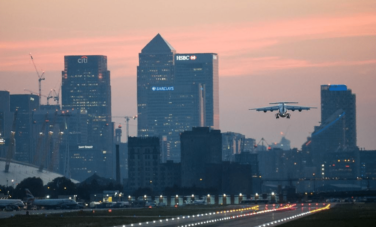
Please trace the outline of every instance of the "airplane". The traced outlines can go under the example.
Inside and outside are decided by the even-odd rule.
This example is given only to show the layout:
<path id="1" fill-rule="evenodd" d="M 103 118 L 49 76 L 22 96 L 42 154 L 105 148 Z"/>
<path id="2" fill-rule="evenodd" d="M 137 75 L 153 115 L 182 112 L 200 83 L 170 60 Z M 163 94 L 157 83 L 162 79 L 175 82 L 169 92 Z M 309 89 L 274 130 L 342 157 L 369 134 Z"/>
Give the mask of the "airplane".
<path id="1" fill-rule="evenodd" d="M 13 207 L 23 208 L 24 206 L 24 204 L 22 200 L 18 199 L 0 199 L 0 209 L 5 209 L 3 208 L 9 207 L 13 209 Z"/>
<path id="2" fill-rule="evenodd" d="M 205 205 L 206 203 L 206 198 L 207 198 L 206 196 L 202 197 L 201 201 L 200 199 L 192 199 L 192 196 L 185 196 L 183 197 L 188 198 L 184 201 L 188 204 L 186 205 L 190 204 L 197 205 Z"/>
<path id="3" fill-rule="evenodd" d="M 268 111 L 274 112 L 272 111 L 277 111 L 279 112 L 275 114 L 277 120 L 280 117 L 285 117 L 288 119 L 290 118 L 291 114 L 287 112 L 289 110 L 293 111 L 297 110 L 300 112 L 303 110 L 317 109 L 315 108 L 317 107 L 294 106 L 296 105 L 285 105 L 288 104 L 298 104 L 298 102 L 277 102 L 273 103 L 268 103 L 272 105 L 278 104 L 276 106 L 272 106 L 259 108 L 248 109 L 251 110 L 262 111 L 266 113 Z"/>
<path id="4" fill-rule="evenodd" d="M 192 204 L 197 205 L 205 205 L 206 203 L 205 199 L 201 199 L 203 200 L 194 200 L 192 203 Z"/>
<path id="5" fill-rule="evenodd" d="M 73 209 L 78 208 L 78 205 L 74 200 L 70 199 L 35 199 L 31 192 L 27 189 L 25 189 L 27 197 L 27 202 L 29 203 L 30 201 L 32 206 L 36 206 L 39 209 L 43 207 L 46 209 L 60 209 L 58 208 L 65 209 Z"/>

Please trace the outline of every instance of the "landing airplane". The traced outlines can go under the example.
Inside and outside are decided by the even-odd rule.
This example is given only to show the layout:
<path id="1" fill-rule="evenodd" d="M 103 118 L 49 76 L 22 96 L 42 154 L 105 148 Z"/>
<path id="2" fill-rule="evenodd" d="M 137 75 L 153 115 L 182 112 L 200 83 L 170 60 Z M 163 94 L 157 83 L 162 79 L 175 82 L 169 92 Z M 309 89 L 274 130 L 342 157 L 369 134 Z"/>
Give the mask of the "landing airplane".
<path id="1" fill-rule="evenodd" d="M 74 200 L 70 199 L 35 199 L 34 197 L 28 189 L 25 189 L 27 197 L 27 201 L 30 202 L 31 202 L 31 204 L 35 206 L 39 209 L 43 207 L 46 209 L 59 209 L 57 208 L 64 209 L 73 209 L 78 208 L 78 205 Z"/>
<path id="2" fill-rule="evenodd" d="M 317 109 L 315 108 L 317 107 L 294 106 L 296 105 L 285 105 L 288 104 L 298 104 L 298 102 L 278 102 L 274 103 L 268 103 L 272 105 L 274 104 L 278 104 L 276 106 L 272 106 L 259 108 L 248 109 L 251 110 L 262 111 L 266 113 L 267 111 L 274 112 L 272 111 L 277 111 L 279 112 L 275 114 L 277 120 L 280 117 L 285 117 L 289 119 L 291 115 L 291 114 L 286 111 L 290 110 L 293 111 L 297 110 L 300 112 L 303 110 Z"/>

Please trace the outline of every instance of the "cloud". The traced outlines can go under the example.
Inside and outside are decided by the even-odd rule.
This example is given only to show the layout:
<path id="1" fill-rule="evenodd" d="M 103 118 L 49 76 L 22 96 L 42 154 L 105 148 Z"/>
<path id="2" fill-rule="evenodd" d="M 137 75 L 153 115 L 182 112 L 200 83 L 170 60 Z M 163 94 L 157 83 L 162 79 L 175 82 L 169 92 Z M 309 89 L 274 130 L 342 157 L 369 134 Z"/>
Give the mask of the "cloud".
<path id="1" fill-rule="evenodd" d="M 315 67 L 325 67 L 349 64 L 375 64 L 373 59 L 361 62 L 341 62 L 340 56 L 333 62 L 312 63 L 305 59 L 290 59 L 285 56 L 267 56 L 263 58 L 255 58 L 255 52 L 272 46 L 276 47 L 280 44 L 298 40 L 327 39 L 335 37 L 363 36 L 376 35 L 376 14 L 358 14 L 349 16 L 333 17 L 314 17 L 253 23 L 249 22 L 220 25 L 213 24 L 211 25 L 186 27 L 183 31 L 177 32 L 173 29 L 162 29 L 160 32 L 178 52 L 214 52 L 220 55 L 220 76 L 226 76 L 288 68 Z M 39 67 L 45 70 L 61 70 L 63 66 L 63 56 L 77 54 L 100 54 L 108 56 L 110 69 L 120 72 L 125 72 L 120 75 L 112 73 L 116 76 L 133 75 L 138 63 L 138 54 L 141 50 L 151 39 L 155 34 L 150 34 L 150 31 L 128 31 L 127 34 L 105 37 L 89 37 L 66 39 L 52 39 L 23 42 L 5 41 L 0 42 L 1 56 L 0 71 L 10 71 L 15 70 L 28 71 L 32 70 L 28 53 L 32 52 Z"/>

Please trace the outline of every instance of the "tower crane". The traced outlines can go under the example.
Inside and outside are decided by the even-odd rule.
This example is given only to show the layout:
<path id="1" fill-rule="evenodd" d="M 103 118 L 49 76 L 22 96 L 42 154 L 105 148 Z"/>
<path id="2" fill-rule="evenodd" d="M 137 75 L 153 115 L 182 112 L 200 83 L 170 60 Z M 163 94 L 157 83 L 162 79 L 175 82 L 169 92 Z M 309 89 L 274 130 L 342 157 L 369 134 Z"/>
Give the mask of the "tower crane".
<path id="1" fill-rule="evenodd" d="M 137 115 L 133 115 L 135 116 L 114 116 L 111 118 L 125 118 L 126 124 L 126 136 L 128 142 L 129 130 L 129 120 L 131 119 L 135 120 L 137 117 Z"/>
<path id="2" fill-rule="evenodd" d="M 271 147 L 263 137 L 258 143 L 254 145 L 254 148 L 257 149 L 257 148 L 261 142 L 262 144 L 262 146 L 264 146 L 264 142 L 268 145 L 267 148 L 267 150 L 271 150 L 272 148 Z"/>
<path id="3" fill-rule="evenodd" d="M 12 128 L 12 130 L 10 136 L 9 142 L 8 149 L 7 153 L 6 158 L 5 172 L 8 173 L 9 171 L 10 162 L 12 158 L 14 153 L 15 139 L 16 122 L 17 118 L 18 111 L 16 108 L 16 112 L 15 110 L 14 114 Z"/>
<path id="4" fill-rule="evenodd" d="M 53 98 L 53 100 L 57 102 L 57 105 L 59 105 L 59 95 L 56 91 L 55 89 L 51 89 L 47 97 L 47 105 L 49 105 L 49 99 Z"/>
<path id="5" fill-rule="evenodd" d="M 40 96 L 39 103 L 40 106 L 41 102 L 41 81 L 44 80 L 45 80 L 44 74 L 44 70 L 41 75 L 40 73 L 39 75 L 39 73 L 34 62 L 33 56 L 32 56 L 30 52 L 29 56 L 30 55 L 32 63 L 33 63 L 35 70 L 38 76 L 39 88 L 39 98 Z"/>

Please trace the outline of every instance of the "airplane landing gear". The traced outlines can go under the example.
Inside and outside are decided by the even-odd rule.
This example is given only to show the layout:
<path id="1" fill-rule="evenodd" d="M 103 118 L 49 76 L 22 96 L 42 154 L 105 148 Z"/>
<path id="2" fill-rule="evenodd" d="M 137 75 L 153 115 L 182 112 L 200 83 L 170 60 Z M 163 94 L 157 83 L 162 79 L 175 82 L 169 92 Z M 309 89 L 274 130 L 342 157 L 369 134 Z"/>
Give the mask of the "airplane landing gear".
<path id="1" fill-rule="evenodd" d="M 290 115 L 291 114 L 287 113 L 287 119 L 290 119 Z"/>
<path id="2" fill-rule="evenodd" d="M 277 113 L 276 115 L 275 113 L 276 119 L 279 119 L 279 114 Z"/>

